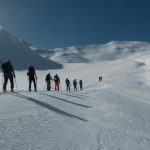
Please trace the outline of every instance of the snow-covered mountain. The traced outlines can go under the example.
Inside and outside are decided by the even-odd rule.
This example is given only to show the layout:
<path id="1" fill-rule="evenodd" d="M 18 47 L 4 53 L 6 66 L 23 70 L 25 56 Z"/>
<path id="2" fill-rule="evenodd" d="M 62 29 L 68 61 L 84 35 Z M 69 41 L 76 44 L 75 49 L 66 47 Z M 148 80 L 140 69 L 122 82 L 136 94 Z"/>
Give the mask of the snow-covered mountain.
<path id="1" fill-rule="evenodd" d="M 44 50 L 34 48 L 30 48 L 32 49 L 38 53 L 40 55 L 46 58 L 57 61 L 57 62 L 66 63 L 83 63 L 109 61 L 124 58 L 126 58 L 130 56 L 135 56 L 135 55 L 144 53 L 150 50 L 150 43 L 146 42 L 134 41 L 113 41 L 106 44 L 93 45 L 81 46 L 75 46 L 63 48 L 59 48 L 47 50 L 42 49 Z"/>
<path id="2" fill-rule="evenodd" d="M 52 59 L 63 64 L 63 69 L 37 70 L 37 92 L 28 92 L 28 80 L 26 80 L 26 70 L 22 71 L 15 71 L 16 75 L 15 90 L 19 92 L 11 93 L 2 93 L 2 86 L 0 86 L 0 150 L 25 150 L 29 149 L 38 150 L 44 149 L 45 150 L 104 150 L 150 150 L 150 91 L 150 43 L 146 42 L 130 42 L 126 41 L 122 42 L 116 41 L 101 45 L 96 45 L 61 48 L 46 50 L 38 49 L 27 43 L 14 37 L 5 31 L 0 26 L 0 57 L 4 59 L 9 56 L 13 61 L 17 67 L 21 69 L 26 67 L 29 63 L 35 63 L 36 66 L 40 64 L 39 68 L 46 69 L 50 67 L 57 68 L 61 67 L 60 65 L 51 61 Z M 46 91 L 45 77 L 48 72 L 53 76 L 57 73 L 60 78 L 60 91 L 55 91 L 53 80 L 51 86 L 53 91 Z M 81 78 L 83 81 L 83 91 L 74 91 L 72 81 L 76 78 L 78 82 Z M 65 81 L 67 77 L 71 82 L 71 91 L 66 91 Z M 102 76 L 103 81 L 99 82 L 99 76 Z M 3 81 L 3 76 L 0 76 L 0 81 Z M 9 85 L 6 90 L 10 90 Z"/>
<path id="3" fill-rule="evenodd" d="M 33 52 L 29 47 L 29 44 L 22 40 L 21 40 L 10 34 L 1 27 L 0 28 L 0 60 L 3 61 L 8 60 L 6 59 L 11 59 L 14 65 L 15 69 L 20 70 L 27 69 L 27 68 L 30 64 L 34 65 L 37 69 L 57 69 L 62 67 L 63 66 L 53 61 L 49 60 L 47 60 Z"/>
<path id="4" fill-rule="evenodd" d="M 17 38 L 9 33 L 1 27 L 0 28 L 0 61 L 4 61 L 9 58 L 11 59 L 15 67 L 15 69 L 20 70 L 27 69 L 28 65 L 32 64 L 38 69 L 55 69 L 62 68 L 62 64 L 69 63 L 89 63 L 109 61 L 125 58 L 130 58 L 136 60 L 147 62 L 149 62 L 149 57 L 150 43 L 146 42 L 134 41 L 114 41 L 104 44 L 100 44 L 81 46 L 74 46 L 62 48 L 48 49 L 42 49 L 36 48 L 31 45 L 25 41 Z"/>

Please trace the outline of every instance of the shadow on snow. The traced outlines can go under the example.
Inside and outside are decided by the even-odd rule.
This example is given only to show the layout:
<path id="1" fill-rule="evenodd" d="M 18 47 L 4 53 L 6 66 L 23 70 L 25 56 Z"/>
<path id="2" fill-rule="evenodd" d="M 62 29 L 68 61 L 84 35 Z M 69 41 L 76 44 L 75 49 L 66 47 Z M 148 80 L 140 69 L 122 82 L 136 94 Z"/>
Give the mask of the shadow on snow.
<path id="1" fill-rule="evenodd" d="M 40 94 L 54 98 L 68 103 L 76 105 L 82 107 L 89 108 L 93 108 L 91 106 L 87 106 L 87 105 L 80 104 L 66 100 L 55 96 L 44 93 L 40 92 L 36 92 L 39 94 Z"/>
<path id="2" fill-rule="evenodd" d="M 59 114 L 69 117 L 78 119 L 82 121 L 89 122 L 88 120 L 84 119 L 72 114 L 68 113 L 53 106 L 44 102 L 38 100 L 24 95 L 23 94 L 15 93 L 10 93 L 13 95 L 17 97 L 19 97 L 30 101 L 34 102 L 39 105 L 47 109 Z"/>

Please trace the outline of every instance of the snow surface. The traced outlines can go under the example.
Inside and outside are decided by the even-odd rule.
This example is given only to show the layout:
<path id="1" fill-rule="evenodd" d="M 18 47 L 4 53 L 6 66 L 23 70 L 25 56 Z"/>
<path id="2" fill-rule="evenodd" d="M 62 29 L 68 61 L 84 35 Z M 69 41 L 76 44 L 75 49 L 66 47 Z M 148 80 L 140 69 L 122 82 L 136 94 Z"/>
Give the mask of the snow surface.
<path id="1" fill-rule="evenodd" d="M 86 57 L 89 61 L 95 57 L 95 62 L 86 62 L 81 60 L 82 63 L 64 63 L 64 69 L 54 70 L 37 71 L 38 81 L 38 92 L 27 92 L 28 86 L 28 81 L 26 75 L 26 71 L 16 71 L 17 83 L 19 94 L 5 94 L 1 93 L 0 98 L 0 149 L 3 150 L 149 150 L 150 148 L 150 84 L 150 65 L 148 60 L 150 57 L 150 52 L 148 51 L 149 43 L 135 42 L 120 44 L 122 48 L 121 54 L 116 52 L 116 48 L 112 48 L 112 44 L 117 45 L 113 42 L 104 46 L 109 48 L 110 51 L 95 49 L 95 54 L 92 55 L 92 49 L 90 53 L 90 47 L 80 51 L 85 51 Z M 57 72 L 61 80 L 61 88 L 59 92 L 54 91 L 54 89 L 50 92 L 46 92 L 45 76 L 49 71 L 53 77 Z M 83 80 L 84 90 L 75 92 L 74 91 L 68 92 L 65 89 L 65 80 L 67 77 L 72 81 L 74 78 Z M 65 51 L 61 50 L 61 57 L 55 57 L 63 60 Z M 98 82 L 98 78 L 100 75 L 104 78 L 102 82 Z M 75 54 L 78 54 L 79 50 L 72 48 Z M 125 47 L 133 47 L 134 47 L 133 51 Z M 76 62 L 76 57 L 71 57 L 74 62 Z M 102 61 L 99 61 L 99 58 L 106 58 Z M 55 87 L 53 83 L 51 87 Z M 118 59 L 111 59 L 110 57 L 114 58 Z M 0 80 L 2 82 L 2 75 Z"/>

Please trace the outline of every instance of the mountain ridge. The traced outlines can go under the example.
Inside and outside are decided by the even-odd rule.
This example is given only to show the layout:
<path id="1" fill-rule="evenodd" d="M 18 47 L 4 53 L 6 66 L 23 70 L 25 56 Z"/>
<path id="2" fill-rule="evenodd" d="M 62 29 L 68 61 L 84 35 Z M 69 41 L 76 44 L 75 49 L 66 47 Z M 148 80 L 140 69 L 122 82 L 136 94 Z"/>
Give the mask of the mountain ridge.
<path id="1" fill-rule="evenodd" d="M 149 42 L 139 41 L 111 41 L 111 42 L 103 44 L 98 44 L 79 46 L 74 46 L 61 48 L 49 49 L 39 49 L 34 48 L 34 51 L 39 55 L 48 59 L 54 60 L 58 62 L 65 63 L 81 63 L 100 62 L 106 60 L 110 61 L 118 59 L 126 58 L 134 55 L 148 51 L 149 51 L 150 47 L 150 43 Z"/>
<path id="2" fill-rule="evenodd" d="M 6 61 L 7 59 L 11 59 L 13 64 L 14 64 L 14 68 L 17 70 L 23 70 L 27 69 L 27 68 L 30 64 L 34 65 L 36 69 L 42 69 L 40 70 L 49 69 L 58 69 L 62 68 L 62 65 L 58 63 L 51 60 L 44 59 L 44 58 L 38 55 L 32 51 L 31 50 L 29 47 L 28 43 L 24 41 L 17 38 L 11 34 L 9 33 L 1 27 L 0 30 L 0 57 L 1 61 Z"/>

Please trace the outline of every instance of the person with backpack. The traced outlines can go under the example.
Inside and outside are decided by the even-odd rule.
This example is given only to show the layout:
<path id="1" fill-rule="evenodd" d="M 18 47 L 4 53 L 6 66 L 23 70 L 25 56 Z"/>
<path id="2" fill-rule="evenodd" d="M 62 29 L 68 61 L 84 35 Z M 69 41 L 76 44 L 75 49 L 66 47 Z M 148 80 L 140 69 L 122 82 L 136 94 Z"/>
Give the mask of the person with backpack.
<path id="1" fill-rule="evenodd" d="M 60 79 L 58 75 L 56 74 L 54 77 L 55 89 L 55 91 L 59 91 L 60 87 Z"/>
<path id="2" fill-rule="evenodd" d="M 10 60 L 5 61 L 7 62 L 2 63 L 1 67 L 2 69 L 2 71 L 4 75 L 4 76 L 3 91 L 6 92 L 6 88 L 8 80 L 9 79 L 10 80 L 11 88 L 11 92 L 14 92 L 14 79 L 12 79 L 16 77 L 14 71 L 13 67 Z"/>
<path id="3" fill-rule="evenodd" d="M 73 81 L 74 89 L 74 91 L 77 91 L 77 80 L 75 78 Z"/>
<path id="4" fill-rule="evenodd" d="M 51 84 L 52 78 L 49 72 L 46 76 L 45 80 L 47 84 L 47 91 L 50 91 L 51 89 Z"/>
<path id="5" fill-rule="evenodd" d="M 102 82 L 102 76 L 99 77 L 99 82 Z"/>
<path id="6" fill-rule="evenodd" d="M 84 89 L 83 88 L 83 81 L 81 80 L 79 80 L 80 90 Z"/>
<path id="7" fill-rule="evenodd" d="M 71 84 L 69 79 L 67 78 L 65 82 L 66 82 L 66 90 L 69 91 L 70 91 Z"/>
<path id="8" fill-rule="evenodd" d="M 28 71 L 27 75 L 29 79 L 29 91 L 31 91 L 31 87 L 32 81 L 34 84 L 34 91 L 37 91 L 37 85 L 36 81 L 37 83 L 37 78 L 36 74 L 35 69 L 31 64 L 28 69 Z"/>

